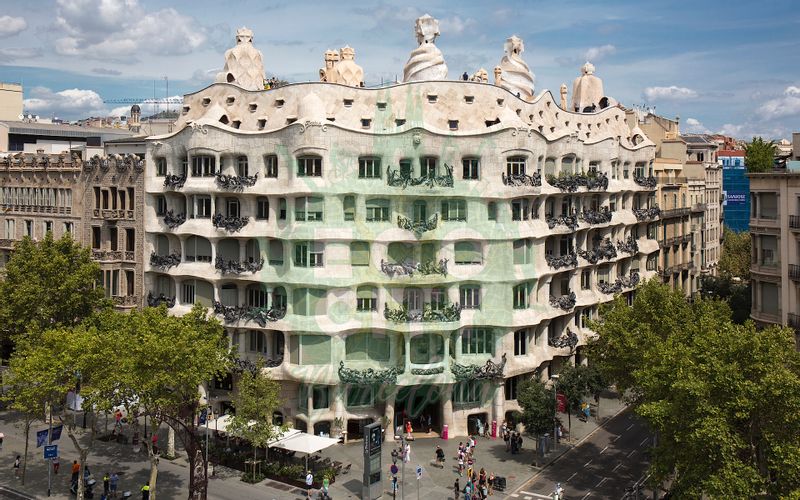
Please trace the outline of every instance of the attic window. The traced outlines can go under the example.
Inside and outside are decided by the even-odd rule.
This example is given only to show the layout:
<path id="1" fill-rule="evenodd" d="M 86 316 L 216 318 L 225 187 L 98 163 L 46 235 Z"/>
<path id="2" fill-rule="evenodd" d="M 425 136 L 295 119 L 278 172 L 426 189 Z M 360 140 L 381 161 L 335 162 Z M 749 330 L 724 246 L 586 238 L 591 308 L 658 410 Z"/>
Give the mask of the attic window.
<path id="1" fill-rule="evenodd" d="M 235 100 L 235 97 L 233 96 L 228 96 L 226 99 L 226 103 L 227 105 L 231 105 L 234 104 Z"/>
<path id="2" fill-rule="evenodd" d="M 569 127 L 570 121 L 565 121 L 565 126 L 568 127 Z"/>
<path id="3" fill-rule="evenodd" d="M 369 128 L 371 125 L 371 119 L 367 118 L 362 118 L 361 120 L 361 124 L 362 128 Z"/>
<path id="4" fill-rule="evenodd" d="M 497 105 L 499 106 L 503 106 L 504 102 L 504 99 L 500 98 L 498 98 L 497 101 Z"/>
<path id="5" fill-rule="evenodd" d="M 550 127 L 550 131 L 552 134 L 555 130 L 555 127 Z"/>
<path id="6" fill-rule="evenodd" d="M 290 124 L 291 124 L 297 121 L 297 117 L 291 116 L 293 117 L 287 117 L 286 121 L 287 125 Z"/>
<path id="7" fill-rule="evenodd" d="M 277 108 L 281 108 L 283 107 L 285 102 L 284 101 L 283 99 L 276 99 L 275 101 L 275 105 Z"/>
<path id="8" fill-rule="evenodd" d="M 538 113 L 540 118 L 543 118 L 544 111 L 542 110 L 541 109 Z"/>
<path id="9" fill-rule="evenodd" d="M 387 104 L 386 102 L 378 102 L 377 105 L 378 110 L 382 110 L 380 111 L 386 110 Z"/>
<path id="10" fill-rule="evenodd" d="M 190 108 L 189 106 L 183 106 L 182 111 L 183 114 L 187 114 L 189 112 Z"/>
<path id="11" fill-rule="evenodd" d="M 229 117 L 228 119 L 227 115 L 223 115 L 219 118 L 219 122 L 227 125 L 229 122 Z"/>
<path id="12" fill-rule="evenodd" d="M 546 101 L 546 103 L 545 103 L 547 107 L 550 107 L 552 103 L 550 102 L 552 101 Z"/>
<path id="13" fill-rule="evenodd" d="M 520 116 L 521 116 L 521 111 L 522 111 L 521 109 L 517 109 L 516 112 L 517 115 Z"/>
<path id="14" fill-rule="evenodd" d="M 211 100 L 209 97 L 206 97 L 202 99 L 202 104 L 203 106 L 207 106 L 210 104 Z"/>
<path id="15" fill-rule="evenodd" d="M 474 103 L 474 96 L 464 96 L 464 99 L 465 103 L 470 104 Z"/>
<path id="16" fill-rule="evenodd" d="M 249 106 L 249 110 L 251 113 L 256 111 L 258 107 L 259 106 L 255 103 L 250 103 Z"/>
<path id="17" fill-rule="evenodd" d="M 538 125 L 538 130 L 541 134 L 543 131 L 543 126 L 541 125 L 539 127 Z"/>
<path id="18" fill-rule="evenodd" d="M 267 120 L 265 119 L 261 119 L 257 120 L 257 126 L 259 130 L 263 130 L 265 128 Z"/>
<path id="19" fill-rule="evenodd" d="M 459 121 L 457 120 L 448 120 L 449 129 L 452 130 L 458 130 L 459 125 Z"/>
<path id="20" fill-rule="evenodd" d="M 427 97 L 429 103 L 436 103 L 438 99 L 438 95 L 436 94 L 428 94 Z"/>
<path id="21" fill-rule="evenodd" d="M 500 123 L 500 119 L 498 118 L 494 119 L 496 120 L 485 120 L 485 123 L 486 127 L 490 127 L 492 126 Z"/>
<path id="22" fill-rule="evenodd" d="M 396 119 L 395 122 L 396 126 L 401 126 L 405 124 L 406 123 L 406 119 Z"/>
<path id="23" fill-rule="evenodd" d="M 353 99 L 344 99 L 343 102 L 344 107 L 352 107 L 353 103 Z"/>
<path id="24" fill-rule="evenodd" d="M 240 120 L 234 120 L 231 125 L 233 128 L 238 129 L 240 128 L 241 122 Z"/>

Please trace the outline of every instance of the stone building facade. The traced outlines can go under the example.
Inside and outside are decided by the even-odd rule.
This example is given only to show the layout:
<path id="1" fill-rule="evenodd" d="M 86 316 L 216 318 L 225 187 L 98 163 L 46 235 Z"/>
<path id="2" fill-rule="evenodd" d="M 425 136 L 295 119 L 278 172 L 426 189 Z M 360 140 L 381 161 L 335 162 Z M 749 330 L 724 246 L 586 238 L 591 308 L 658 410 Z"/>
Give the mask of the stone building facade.
<path id="1" fill-rule="evenodd" d="M 658 242 L 648 237 L 647 224 L 658 220 L 653 172 L 654 144 L 638 129 L 630 127 L 624 110 L 614 105 L 595 113 L 575 113 L 561 109 L 548 91 L 527 101 L 500 86 L 466 81 L 418 80 L 372 90 L 327 82 L 293 84 L 267 91 L 246 90 L 233 83 L 220 82 L 187 96 L 173 134 L 148 138 L 145 179 L 145 292 L 151 305 L 166 303 L 173 314 L 184 314 L 198 301 L 222 320 L 230 341 L 244 361 L 264 358 L 271 375 L 282 383 L 282 405 L 276 417 L 314 433 L 342 430 L 357 436 L 370 421 L 384 421 L 388 436 L 406 418 L 430 417 L 433 432 L 447 425 L 451 436 L 473 432 L 476 419 L 500 422 L 519 407 L 516 400 L 517 384 L 530 377 L 548 378 L 566 364 L 586 362 L 580 351 L 592 334 L 586 322 L 616 293 L 630 293 L 639 280 L 655 275 L 646 256 L 658 253 Z M 210 395 L 216 411 L 225 411 L 234 379 L 216 381 Z"/>

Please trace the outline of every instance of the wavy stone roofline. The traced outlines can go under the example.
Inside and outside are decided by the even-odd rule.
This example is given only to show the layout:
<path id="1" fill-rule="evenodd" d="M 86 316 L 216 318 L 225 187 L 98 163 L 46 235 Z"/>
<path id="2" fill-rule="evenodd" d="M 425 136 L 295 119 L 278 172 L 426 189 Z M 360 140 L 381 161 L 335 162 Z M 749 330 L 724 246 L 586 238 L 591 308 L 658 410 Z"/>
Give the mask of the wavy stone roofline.
<path id="1" fill-rule="evenodd" d="M 398 135 L 418 128 L 432 133 L 454 136 L 470 136 L 490 134 L 510 129 L 538 135 L 549 141 L 572 137 L 588 145 L 619 137 L 621 147 L 634 151 L 654 144 L 645 136 L 634 139 L 639 132 L 628 125 L 624 108 L 614 106 L 592 113 L 578 113 L 560 108 L 551 92 L 546 90 L 529 102 L 517 97 L 506 89 L 491 84 L 466 81 L 447 80 L 400 83 L 378 88 L 360 88 L 325 82 L 309 82 L 295 83 L 270 90 L 247 90 L 233 84 L 215 83 L 185 96 L 181 114 L 172 133 L 148 138 L 153 141 L 174 136 L 187 127 L 212 127 L 243 135 L 271 133 L 294 125 L 315 124 L 374 135 Z"/>

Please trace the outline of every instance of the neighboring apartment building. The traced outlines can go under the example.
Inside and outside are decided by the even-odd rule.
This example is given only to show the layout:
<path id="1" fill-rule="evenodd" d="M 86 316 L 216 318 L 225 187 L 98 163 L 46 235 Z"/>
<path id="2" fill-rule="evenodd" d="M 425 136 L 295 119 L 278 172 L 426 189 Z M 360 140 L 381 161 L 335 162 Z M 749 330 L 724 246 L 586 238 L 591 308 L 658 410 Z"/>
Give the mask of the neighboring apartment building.
<path id="1" fill-rule="evenodd" d="M 800 330 L 800 162 L 788 161 L 786 169 L 777 169 L 768 173 L 749 173 L 751 206 L 751 214 L 749 223 L 752 242 L 751 277 L 752 293 L 752 317 L 759 325 L 774 324 L 788 325 Z"/>
<path id="2" fill-rule="evenodd" d="M 717 156 L 718 162 L 722 169 L 723 181 L 723 197 L 724 227 L 739 232 L 745 232 L 749 231 L 750 209 L 750 186 L 745 163 L 745 150 L 720 150 Z"/>
<path id="3" fill-rule="evenodd" d="M 701 168 L 705 175 L 704 217 L 701 234 L 703 240 L 697 244 L 700 251 L 701 273 L 715 275 L 721 252 L 722 228 L 722 223 L 724 216 L 722 209 L 722 172 L 717 159 L 718 144 L 708 136 L 700 135 L 682 134 L 681 139 L 686 142 L 687 152 L 686 165 L 696 165 Z"/>
<path id="4" fill-rule="evenodd" d="M 517 384 L 534 376 L 545 380 L 566 364 L 586 362 L 581 350 L 592 333 L 586 323 L 614 293 L 629 293 L 638 281 L 655 275 L 658 242 L 648 237 L 648 224 L 658 222 L 653 173 L 654 144 L 637 128 L 628 126 L 625 111 L 616 106 L 583 115 L 561 109 L 549 91 L 527 101 L 500 85 L 435 78 L 411 81 L 377 89 L 325 82 L 292 84 L 268 91 L 240 87 L 234 59 L 226 61 L 227 80 L 185 96 L 182 113 L 172 134 L 148 138 L 145 189 L 145 286 L 149 305 L 167 304 L 173 314 L 185 314 L 198 301 L 214 312 L 224 323 L 229 340 L 244 360 L 265 359 L 273 378 L 282 383 L 281 403 L 275 418 L 314 433 L 331 432 L 336 421 L 353 437 L 368 423 L 388 418 L 387 436 L 403 419 L 429 415 L 435 432 L 447 424 L 451 436 L 474 432 L 476 419 L 499 422 L 518 409 Z M 219 412 L 229 407 L 233 377 L 214 382 L 211 402 Z M 245 30 L 232 51 L 254 52 Z"/>
<path id="5" fill-rule="evenodd" d="M 15 83 L 8 83 L 0 82 L 0 120 L 19 120 L 23 112 L 23 90 L 22 85 Z"/>

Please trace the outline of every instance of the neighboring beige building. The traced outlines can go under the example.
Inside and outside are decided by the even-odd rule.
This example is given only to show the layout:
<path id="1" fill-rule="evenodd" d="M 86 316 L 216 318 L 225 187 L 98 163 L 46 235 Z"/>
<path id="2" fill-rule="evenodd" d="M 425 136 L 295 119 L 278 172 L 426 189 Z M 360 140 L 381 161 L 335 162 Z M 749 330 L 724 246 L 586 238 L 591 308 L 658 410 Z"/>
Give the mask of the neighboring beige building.
<path id="1" fill-rule="evenodd" d="M 14 83 L 6 83 L 0 82 L 0 121 L 7 120 L 19 120 L 23 112 L 23 89 L 22 85 Z"/>
<path id="2" fill-rule="evenodd" d="M 777 169 L 768 173 L 750 173 L 751 208 L 750 227 L 752 242 L 751 277 L 752 293 L 752 305 L 751 316 L 759 325 L 780 324 L 800 329 L 800 162 L 789 161 L 786 169 Z"/>
<path id="3" fill-rule="evenodd" d="M 701 253 L 700 260 L 702 274 L 716 275 L 721 251 L 721 241 L 723 236 L 722 223 L 724 216 L 722 208 L 723 195 L 722 190 L 722 169 L 717 159 L 718 143 L 708 136 L 684 134 L 680 138 L 686 143 L 686 164 L 699 166 L 705 174 L 705 198 L 702 202 L 705 206 L 701 238 L 697 245 Z"/>

